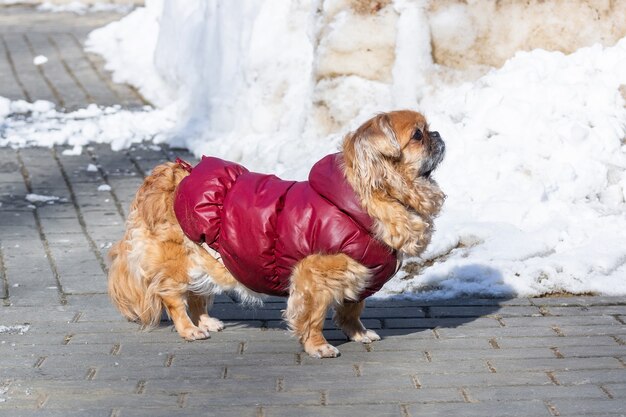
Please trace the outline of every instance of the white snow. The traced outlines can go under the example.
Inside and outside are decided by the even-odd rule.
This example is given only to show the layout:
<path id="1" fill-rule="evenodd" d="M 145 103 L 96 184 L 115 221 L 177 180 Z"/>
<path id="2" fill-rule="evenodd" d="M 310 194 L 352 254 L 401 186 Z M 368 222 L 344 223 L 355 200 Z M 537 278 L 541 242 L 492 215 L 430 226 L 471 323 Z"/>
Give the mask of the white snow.
<path id="1" fill-rule="evenodd" d="M 46 56 L 42 55 L 38 55 L 33 58 L 33 64 L 37 66 L 42 65 L 48 62 L 48 58 Z"/>
<path id="2" fill-rule="evenodd" d="M 74 145 L 72 149 L 66 149 L 62 151 L 62 155 L 69 156 L 78 156 L 82 154 L 82 151 L 83 149 L 82 145 Z"/>
<path id="3" fill-rule="evenodd" d="M 30 328 L 30 325 L 26 324 L 22 325 L 9 325 L 11 326 L 0 325 L 0 334 L 17 334 L 22 335 L 26 333 Z"/>
<path id="4" fill-rule="evenodd" d="M 26 195 L 25 199 L 31 203 L 40 202 L 46 203 L 60 200 L 60 197 L 54 196 L 40 195 L 31 193 Z"/>
<path id="5" fill-rule="evenodd" d="M 101 184 L 103 185 L 99 185 L 97 189 L 99 191 L 110 191 L 111 189 L 110 185 L 106 184 Z"/>
<path id="6" fill-rule="evenodd" d="M 21 101 L 10 102 L 10 117 L 0 118 L 0 125 L 3 129 L 0 139 L 0 146 L 22 147 L 36 145 L 49 147 L 58 144 L 67 144 L 74 147 L 63 154 L 78 155 L 82 152 L 82 146 L 92 142 L 99 143 L 110 143 L 113 150 L 125 149 L 134 143 L 151 140 L 158 143 L 165 140 L 165 134 L 173 127 L 175 115 L 167 109 L 158 109 L 146 108 L 142 111 L 133 111 L 123 110 L 118 106 L 102 108 L 92 104 L 86 108 L 69 113 L 63 113 L 55 110 L 52 102 L 38 101 L 32 104 Z"/>
<path id="7" fill-rule="evenodd" d="M 87 168 L 86 169 L 87 172 L 96 172 L 98 171 L 98 167 L 96 165 L 92 164 L 88 164 Z"/>
<path id="8" fill-rule="evenodd" d="M 626 295 L 626 108 L 618 88 L 626 83 L 626 38 L 611 47 L 592 46 L 568 55 L 540 50 L 519 53 L 503 66 L 477 77 L 475 72 L 452 71 L 433 64 L 429 25 L 442 34 L 453 25 L 467 26 L 467 37 L 476 35 L 463 8 L 451 8 L 428 17 L 424 1 L 396 0 L 377 13 L 352 13 L 341 0 L 325 1 L 319 14 L 313 1 L 244 1 L 220 4 L 214 0 L 177 2 L 147 1 L 147 7 L 138 9 L 120 21 L 92 33 L 88 48 L 103 55 L 116 80 L 133 83 L 160 108 L 134 112 L 93 107 L 65 115 L 45 106 L 0 100 L 0 122 L 5 117 L 0 145 L 21 146 L 62 143 L 80 147 L 91 142 L 111 143 L 116 150 L 145 139 L 189 147 L 194 153 L 212 155 L 240 162 L 252 169 L 304 180 L 312 164 L 325 154 L 336 151 L 343 135 L 377 112 L 406 107 L 424 111 L 432 129 L 439 130 L 447 143 L 447 156 L 435 176 L 448 197 L 429 248 L 421 257 L 404 261 L 420 273 L 414 276 L 402 271 L 375 296 L 448 297 L 462 295 L 501 296 L 529 296 L 557 292 Z"/>

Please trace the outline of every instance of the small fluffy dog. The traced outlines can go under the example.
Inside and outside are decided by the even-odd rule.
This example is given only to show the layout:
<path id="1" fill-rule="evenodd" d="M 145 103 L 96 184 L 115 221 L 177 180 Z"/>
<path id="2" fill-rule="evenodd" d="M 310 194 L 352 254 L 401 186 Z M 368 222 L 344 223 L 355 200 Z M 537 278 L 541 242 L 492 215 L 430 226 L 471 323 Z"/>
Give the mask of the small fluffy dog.
<path id="1" fill-rule="evenodd" d="M 124 316 L 145 326 L 157 325 L 164 306 L 181 337 L 192 340 L 209 338 L 209 332 L 223 330 L 224 324 L 206 313 L 214 295 L 223 291 L 236 291 L 244 300 L 256 298 L 260 293 L 289 296 L 284 317 L 308 354 L 315 357 L 336 357 L 340 352 L 327 342 L 321 332 L 328 307 L 335 307 L 334 321 L 351 340 L 366 343 L 381 339 L 376 333 L 365 328 L 360 320 L 365 298 L 380 289 L 398 270 L 403 254 L 414 256 L 422 252 L 430 241 L 434 218 L 442 206 L 444 195 L 430 175 L 444 157 L 445 145 L 438 132 L 429 130 L 425 118 L 419 113 L 405 110 L 379 114 L 345 137 L 341 152 L 325 157 L 312 168 L 308 182 L 282 181 L 275 176 L 253 173 L 234 163 L 206 157 L 194 168 L 182 161 L 157 166 L 139 189 L 131 206 L 125 235 L 110 251 L 109 293 L 114 303 Z"/>

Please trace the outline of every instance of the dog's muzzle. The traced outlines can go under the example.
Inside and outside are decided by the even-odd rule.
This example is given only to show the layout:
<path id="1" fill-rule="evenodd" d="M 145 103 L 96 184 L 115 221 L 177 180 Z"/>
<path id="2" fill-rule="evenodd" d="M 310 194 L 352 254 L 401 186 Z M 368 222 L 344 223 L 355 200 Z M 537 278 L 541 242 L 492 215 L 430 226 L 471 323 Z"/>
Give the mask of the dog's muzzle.
<path id="1" fill-rule="evenodd" d="M 439 133 L 435 131 L 432 131 L 428 133 L 430 140 L 428 151 L 429 149 L 429 154 L 422 164 L 419 175 L 428 178 L 438 165 L 443 159 L 445 154 L 445 144 Z"/>

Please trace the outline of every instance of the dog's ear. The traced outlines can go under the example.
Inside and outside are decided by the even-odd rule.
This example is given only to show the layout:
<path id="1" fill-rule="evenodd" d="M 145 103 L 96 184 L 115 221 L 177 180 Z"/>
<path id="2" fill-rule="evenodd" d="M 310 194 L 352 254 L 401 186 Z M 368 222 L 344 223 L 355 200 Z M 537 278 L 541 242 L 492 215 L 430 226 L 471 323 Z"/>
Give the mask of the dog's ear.
<path id="1" fill-rule="evenodd" d="M 382 188 L 388 182 L 397 182 L 395 171 L 392 165 L 393 160 L 399 159 L 402 155 L 401 148 L 391 124 L 390 116 L 386 114 L 380 114 L 363 124 L 354 132 L 348 135 L 344 141 L 343 152 L 347 167 L 354 173 L 355 179 L 354 185 L 358 188 L 357 192 L 362 196 L 368 195 L 371 191 Z"/>
<path id="2" fill-rule="evenodd" d="M 355 133 L 355 137 L 356 141 L 355 146 L 360 148 L 364 151 L 373 151 L 384 156 L 396 159 L 401 157 L 401 151 L 400 144 L 392 127 L 390 118 L 388 114 L 380 114 L 367 122 L 358 129 Z"/>

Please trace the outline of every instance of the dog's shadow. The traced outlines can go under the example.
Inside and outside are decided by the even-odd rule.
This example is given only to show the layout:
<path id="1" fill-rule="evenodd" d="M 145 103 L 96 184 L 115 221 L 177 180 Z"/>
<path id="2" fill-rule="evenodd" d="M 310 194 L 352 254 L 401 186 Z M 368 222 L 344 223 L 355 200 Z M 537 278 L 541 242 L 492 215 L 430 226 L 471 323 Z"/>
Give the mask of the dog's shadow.
<path id="1" fill-rule="evenodd" d="M 400 294 L 387 298 L 373 297 L 367 300 L 361 319 L 366 328 L 376 331 L 382 338 L 415 334 L 419 336 L 438 337 L 438 329 L 456 328 L 463 326 L 470 328 L 499 327 L 499 311 L 506 302 L 512 298 L 513 289 L 505 284 L 499 271 L 486 265 L 478 264 L 469 264 L 452 269 L 447 276 L 432 277 L 427 284 L 410 294 Z M 261 306 L 242 305 L 233 295 L 222 294 L 216 298 L 209 314 L 223 321 L 227 327 L 235 327 L 258 328 L 262 330 L 286 330 L 287 326 L 282 317 L 282 312 L 286 307 L 286 298 L 268 297 Z M 347 342 L 345 335 L 332 322 L 332 310 L 328 312 L 324 328 L 324 336 L 336 346 Z M 168 321 L 165 316 L 162 325 L 169 325 Z M 494 287 L 486 291 L 487 282 Z"/>

